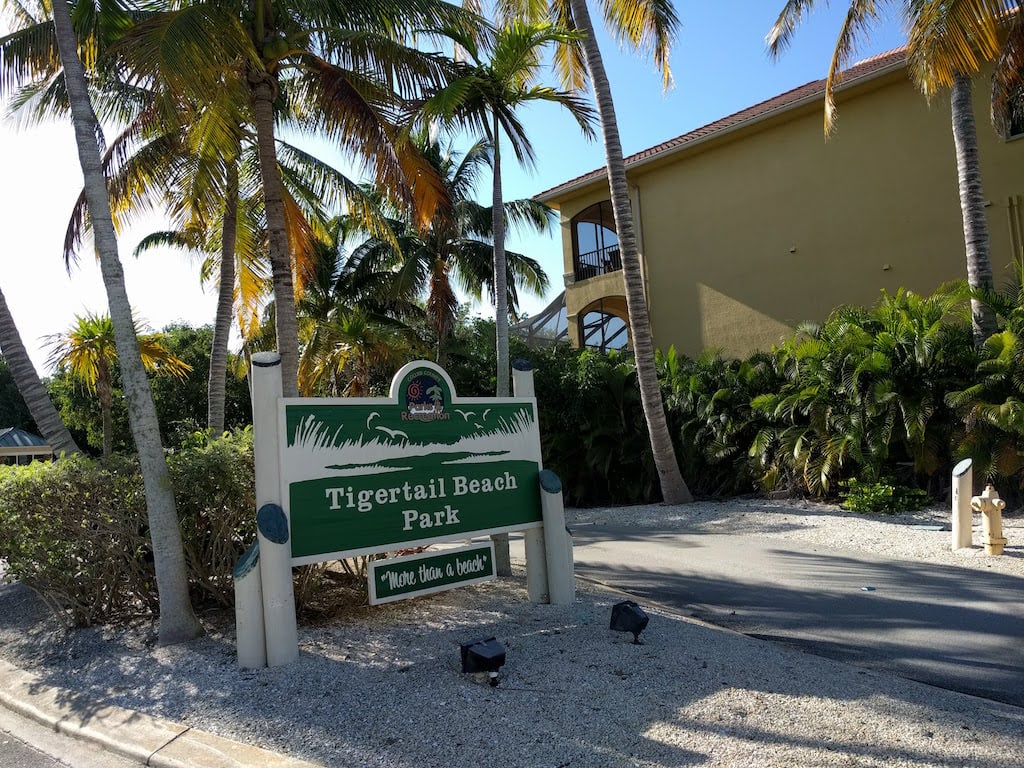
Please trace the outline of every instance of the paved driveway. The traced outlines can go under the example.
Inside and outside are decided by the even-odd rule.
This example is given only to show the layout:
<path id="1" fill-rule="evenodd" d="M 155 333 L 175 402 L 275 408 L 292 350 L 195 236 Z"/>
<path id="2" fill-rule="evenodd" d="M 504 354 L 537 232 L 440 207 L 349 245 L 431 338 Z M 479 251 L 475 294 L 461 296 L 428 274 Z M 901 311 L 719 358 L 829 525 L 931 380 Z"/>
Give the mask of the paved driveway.
<path id="1" fill-rule="evenodd" d="M 716 625 L 864 667 L 888 670 L 907 678 L 1024 707 L 1024 580 L 1003 574 L 911 561 L 903 561 L 817 547 L 809 549 L 781 540 L 739 535 L 691 534 L 599 524 L 573 526 L 577 574 L 632 592 L 641 601 L 654 600 Z"/>

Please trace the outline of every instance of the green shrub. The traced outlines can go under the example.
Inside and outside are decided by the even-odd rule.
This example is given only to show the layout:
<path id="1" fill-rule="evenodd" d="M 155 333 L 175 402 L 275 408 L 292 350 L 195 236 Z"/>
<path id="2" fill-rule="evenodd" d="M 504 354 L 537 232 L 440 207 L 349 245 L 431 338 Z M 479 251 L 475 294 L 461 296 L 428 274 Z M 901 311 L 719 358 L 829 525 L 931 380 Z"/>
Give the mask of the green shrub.
<path id="1" fill-rule="evenodd" d="M 924 490 L 891 484 L 887 482 L 863 483 L 854 478 L 841 483 L 842 507 L 856 512 L 896 514 L 921 509 L 931 503 L 928 495 Z"/>
<path id="2" fill-rule="evenodd" d="M 71 624 L 80 626 L 145 613 L 157 607 L 152 560 L 145 519 L 145 501 L 136 463 L 117 455 L 101 461 L 75 455 L 54 463 L 37 463 L 0 470 L 0 557 L 6 561 L 9 576 L 33 588 L 59 613 L 66 616 Z"/>
<path id="3" fill-rule="evenodd" d="M 256 508 L 252 432 L 251 427 L 214 440 L 202 441 L 199 445 L 185 448 L 167 458 L 182 532 L 184 552 L 194 599 L 198 605 L 210 601 L 224 607 L 233 607 L 233 568 L 247 547 L 256 540 L 255 512 Z"/>
<path id="4" fill-rule="evenodd" d="M 141 475 L 135 460 L 117 456 L 101 459 L 74 456 L 57 462 L 0 468 L 0 558 L 6 560 L 9 577 L 30 586 L 75 626 L 127 619 L 157 609 L 157 595 Z M 232 569 L 245 548 L 255 540 L 255 502 L 251 429 L 173 453 L 169 458 L 193 599 L 197 605 L 231 606 L 233 599 Z"/>

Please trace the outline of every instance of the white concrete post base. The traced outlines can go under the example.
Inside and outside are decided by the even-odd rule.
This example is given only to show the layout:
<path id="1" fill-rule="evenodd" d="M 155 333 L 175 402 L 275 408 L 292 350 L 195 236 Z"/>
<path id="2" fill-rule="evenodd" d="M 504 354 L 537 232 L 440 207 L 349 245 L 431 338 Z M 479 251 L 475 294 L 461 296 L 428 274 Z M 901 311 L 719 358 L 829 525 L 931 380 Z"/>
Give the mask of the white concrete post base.
<path id="1" fill-rule="evenodd" d="M 952 511 L 951 518 L 952 540 L 952 550 L 971 547 L 973 543 L 972 538 L 972 525 L 973 517 L 971 505 L 973 475 L 972 462 L 969 458 L 958 463 L 954 468 L 952 474 Z"/>
<path id="2" fill-rule="evenodd" d="M 262 588 L 259 564 L 259 544 L 252 544 L 240 558 L 233 571 L 235 604 L 237 659 L 240 668 L 261 668 L 267 666 L 266 646 L 264 622 Z"/>
<path id="3" fill-rule="evenodd" d="M 550 604 L 559 605 L 571 604 L 575 598 L 574 574 L 571 539 L 565 525 L 564 511 L 561 482 L 557 475 L 549 470 L 540 470 L 539 481 L 544 522 L 544 534 Z"/>

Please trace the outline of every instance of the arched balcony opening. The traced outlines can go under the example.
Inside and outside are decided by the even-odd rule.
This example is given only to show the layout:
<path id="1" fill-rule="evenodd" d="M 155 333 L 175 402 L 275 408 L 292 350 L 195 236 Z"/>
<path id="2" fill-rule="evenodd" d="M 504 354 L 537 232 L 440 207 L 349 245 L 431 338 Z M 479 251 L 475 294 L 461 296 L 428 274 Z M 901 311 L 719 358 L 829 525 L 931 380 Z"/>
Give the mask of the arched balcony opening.
<path id="1" fill-rule="evenodd" d="M 604 352 L 627 349 L 630 341 L 627 314 L 624 297 L 612 297 L 595 302 L 579 313 L 579 335 L 581 347 L 596 349 Z"/>
<path id="2" fill-rule="evenodd" d="M 571 224 L 575 280 L 579 281 L 621 270 L 621 263 L 618 238 L 616 233 L 611 203 L 606 200 L 589 207 L 573 218 Z"/>

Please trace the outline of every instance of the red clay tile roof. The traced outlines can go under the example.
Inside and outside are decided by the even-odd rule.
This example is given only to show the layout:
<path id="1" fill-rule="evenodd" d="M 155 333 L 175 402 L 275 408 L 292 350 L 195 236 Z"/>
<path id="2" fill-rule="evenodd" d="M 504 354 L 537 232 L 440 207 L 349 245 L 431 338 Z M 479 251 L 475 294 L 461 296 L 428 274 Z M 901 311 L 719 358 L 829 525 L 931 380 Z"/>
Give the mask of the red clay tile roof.
<path id="1" fill-rule="evenodd" d="M 814 97 L 824 97 L 825 79 L 820 79 L 798 87 L 755 105 L 625 158 L 627 168 L 734 127 L 787 109 Z M 867 79 L 904 64 L 906 48 L 902 47 L 873 56 L 858 63 L 844 71 L 839 89 L 848 87 L 859 80 Z M 538 200 L 547 201 L 557 198 L 560 193 L 605 177 L 606 169 L 602 167 L 544 191 L 535 196 Z"/>

